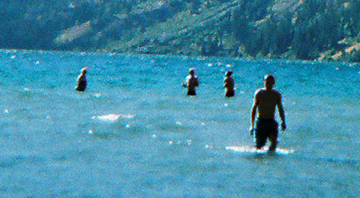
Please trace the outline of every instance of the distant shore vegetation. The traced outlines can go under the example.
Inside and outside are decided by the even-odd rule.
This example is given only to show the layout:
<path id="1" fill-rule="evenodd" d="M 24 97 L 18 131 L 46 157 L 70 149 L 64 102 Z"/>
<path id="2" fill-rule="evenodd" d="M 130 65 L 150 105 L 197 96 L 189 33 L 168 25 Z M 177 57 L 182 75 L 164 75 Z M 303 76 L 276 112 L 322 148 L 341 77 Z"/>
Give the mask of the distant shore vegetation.
<path id="1" fill-rule="evenodd" d="M 22 0 L 1 0 L 0 5 L 0 17 L 2 21 L 0 25 L 0 48 L 34 50 L 48 50 L 123 53 L 174 55 L 255 58 L 327 61 L 360 62 L 360 0 L 215 0 L 50 0 L 44 1 Z"/>

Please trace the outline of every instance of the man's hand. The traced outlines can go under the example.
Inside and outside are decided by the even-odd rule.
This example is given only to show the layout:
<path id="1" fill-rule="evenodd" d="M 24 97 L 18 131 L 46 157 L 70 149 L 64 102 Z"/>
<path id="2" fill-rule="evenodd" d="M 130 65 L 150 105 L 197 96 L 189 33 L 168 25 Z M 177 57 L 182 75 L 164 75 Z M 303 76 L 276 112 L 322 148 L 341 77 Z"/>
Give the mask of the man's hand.
<path id="1" fill-rule="evenodd" d="M 281 124 L 281 130 L 284 131 L 286 130 L 286 125 L 283 121 Z"/>
<path id="2" fill-rule="evenodd" d="M 254 135 L 254 130 L 251 126 L 249 130 L 249 135 L 252 136 Z"/>

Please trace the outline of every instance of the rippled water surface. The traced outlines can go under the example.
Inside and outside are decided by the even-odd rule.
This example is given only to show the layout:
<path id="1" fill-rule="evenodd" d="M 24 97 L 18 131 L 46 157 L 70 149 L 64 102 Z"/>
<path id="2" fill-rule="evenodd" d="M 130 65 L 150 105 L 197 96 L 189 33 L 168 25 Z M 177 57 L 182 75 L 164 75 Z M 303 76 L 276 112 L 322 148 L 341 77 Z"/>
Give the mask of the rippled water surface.
<path id="1" fill-rule="evenodd" d="M 49 52 L 0 51 L 0 197 L 207 197 L 355 197 L 360 194 L 359 186 L 360 108 L 359 101 L 360 67 L 356 65 L 275 61 L 253 61 L 234 59 L 209 59 L 157 56 L 140 56 Z M 250 152 L 253 140 L 248 134 L 251 104 L 254 92 L 262 86 L 262 77 L 269 72 L 277 79 L 275 88 L 283 94 L 283 100 L 286 111 L 288 129 L 280 134 L 280 147 L 285 151 L 272 154 Z M 180 86 L 191 67 L 195 67 L 200 83 L 197 97 L 187 97 L 185 89 Z M 222 81 L 226 70 L 233 70 L 237 88 L 235 98 L 223 98 Z M 77 76 L 83 66 L 89 67 L 87 92 L 79 93 L 74 91 Z M 235 150 L 230 150 L 231 146 L 237 146 Z"/>

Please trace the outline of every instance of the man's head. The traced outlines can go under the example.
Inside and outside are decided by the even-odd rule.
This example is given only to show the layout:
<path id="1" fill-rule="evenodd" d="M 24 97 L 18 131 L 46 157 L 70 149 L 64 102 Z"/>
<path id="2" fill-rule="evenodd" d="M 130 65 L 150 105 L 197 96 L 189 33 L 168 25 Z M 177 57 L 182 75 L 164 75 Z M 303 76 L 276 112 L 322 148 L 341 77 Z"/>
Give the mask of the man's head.
<path id="1" fill-rule="evenodd" d="M 189 73 L 190 75 L 194 75 L 195 74 L 195 70 L 196 69 L 193 68 L 189 69 Z"/>
<path id="2" fill-rule="evenodd" d="M 81 72 L 82 74 L 86 74 L 87 72 L 87 67 L 85 67 L 81 69 Z"/>
<path id="3" fill-rule="evenodd" d="M 274 87 L 275 82 L 275 78 L 271 75 L 270 76 L 269 74 L 265 76 L 264 79 L 265 88 L 268 89 L 272 89 L 273 85 Z"/>
<path id="4" fill-rule="evenodd" d="M 232 71 L 228 71 L 224 74 L 229 77 L 234 73 Z"/>

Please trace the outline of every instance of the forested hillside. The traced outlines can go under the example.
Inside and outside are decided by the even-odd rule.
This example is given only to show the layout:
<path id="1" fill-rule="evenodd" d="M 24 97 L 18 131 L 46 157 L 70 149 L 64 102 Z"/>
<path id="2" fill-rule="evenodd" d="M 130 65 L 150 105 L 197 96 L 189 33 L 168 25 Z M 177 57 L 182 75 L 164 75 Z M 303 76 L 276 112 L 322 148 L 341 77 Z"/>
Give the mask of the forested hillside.
<path id="1" fill-rule="evenodd" d="M 203 56 L 221 56 L 251 58 L 293 59 L 360 62 L 360 0 L 354 0 L 196 0 L 36 0 L 0 0 L 0 48 L 46 50 L 99 51 L 118 53 L 135 53 Z"/>

